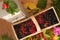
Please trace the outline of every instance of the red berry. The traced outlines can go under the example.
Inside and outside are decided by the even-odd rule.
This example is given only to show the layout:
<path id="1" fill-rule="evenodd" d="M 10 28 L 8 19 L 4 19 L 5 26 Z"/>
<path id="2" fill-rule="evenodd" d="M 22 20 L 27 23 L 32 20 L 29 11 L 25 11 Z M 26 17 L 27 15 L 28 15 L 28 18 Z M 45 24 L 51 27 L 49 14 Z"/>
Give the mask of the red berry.
<path id="1" fill-rule="evenodd" d="M 36 32 L 36 28 L 34 27 L 30 27 L 32 28 L 29 28 L 30 33 L 35 33 Z"/>
<path id="2" fill-rule="evenodd" d="M 2 5 L 4 9 L 7 9 L 8 7 L 9 6 L 5 3 Z"/>
<path id="3" fill-rule="evenodd" d="M 40 36 L 39 33 L 38 35 L 36 35 L 37 40 Z"/>

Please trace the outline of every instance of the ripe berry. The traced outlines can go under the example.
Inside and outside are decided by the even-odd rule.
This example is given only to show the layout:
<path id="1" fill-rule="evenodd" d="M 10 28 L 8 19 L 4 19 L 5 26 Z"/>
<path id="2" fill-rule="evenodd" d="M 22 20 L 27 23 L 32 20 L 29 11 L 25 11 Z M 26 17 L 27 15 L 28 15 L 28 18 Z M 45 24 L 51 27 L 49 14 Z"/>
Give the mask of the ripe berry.
<path id="1" fill-rule="evenodd" d="M 5 3 L 2 5 L 4 9 L 7 9 L 8 7 L 9 6 Z"/>

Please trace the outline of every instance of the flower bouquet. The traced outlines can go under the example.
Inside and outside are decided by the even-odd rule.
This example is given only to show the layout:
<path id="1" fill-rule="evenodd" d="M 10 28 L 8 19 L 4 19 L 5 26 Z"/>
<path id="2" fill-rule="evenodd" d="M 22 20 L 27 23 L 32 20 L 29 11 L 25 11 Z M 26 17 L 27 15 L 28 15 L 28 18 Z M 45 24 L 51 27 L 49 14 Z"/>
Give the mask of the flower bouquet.
<path id="1" fill-rule="evenodd" d="M 50 29 L 44 31 L 43 33 L 46 39 L 47 40 L 60 40 L 60 25 L 55 27 L 54 27 Z"/>

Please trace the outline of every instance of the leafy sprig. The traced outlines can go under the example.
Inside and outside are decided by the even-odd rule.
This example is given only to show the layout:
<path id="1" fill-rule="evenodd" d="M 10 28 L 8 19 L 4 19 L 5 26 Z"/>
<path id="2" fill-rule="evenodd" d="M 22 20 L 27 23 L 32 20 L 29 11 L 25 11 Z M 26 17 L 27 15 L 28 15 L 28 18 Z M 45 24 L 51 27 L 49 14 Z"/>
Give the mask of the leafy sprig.
<path id="1" fill-rule="evenodd" d="M 11 14 L 15 14 L 15 12 L 18 12 L 18 7 L 16 3 L 14 1 L 10 0 L 3 0 L 3 4 L 7 4 L 2 7 L 7 11 L 7 12 Z M 5 8 L 6 5 L 6 10 Z"/>
<path id="2" fill-rule="evenodd" d="M 41 9 L 44 9 L 46 7 L 47 1 L 48 0 L 38 0 L 37 7 Z"/>
<path id="3" fill-rule="evenodd" d="M 0 40 L 13 40 L 7 35 L 2 35 L 1 37 L 0 35 Z"/>

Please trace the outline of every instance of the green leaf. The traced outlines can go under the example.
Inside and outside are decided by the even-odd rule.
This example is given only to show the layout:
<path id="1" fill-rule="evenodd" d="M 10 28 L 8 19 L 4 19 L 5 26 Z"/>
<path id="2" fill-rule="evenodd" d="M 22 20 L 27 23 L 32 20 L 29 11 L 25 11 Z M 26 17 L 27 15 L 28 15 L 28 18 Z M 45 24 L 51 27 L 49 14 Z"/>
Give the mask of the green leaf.
<path id="1" fill-rule="evenodd" d="M 46 7 L 47 1 L 48 0 L 38 0 L 38 2 L 37 7 L 41 9 L 44 9 Z"/>
<path id="2" fill-rule="evenodd" d="M 49 40 L 53 32 L 52 33 L 52 29 L 48 29 L 50 30 L 45 30 L 44 36 L 45 36 L 47 40 Z"/>
<path id="3" fill-rule="evenodd" d="M 14 14 L 14 12 L 12 8 L 8 8 L 7 11 L 8 13 L 13 14 Z"/>
<path id="4" fill-rule="evenodd" d="M 5 4 L 6 2 L 8 4 L 8 8 L 6 10 L 7 12 L 13 15 L 16 14 L 14 13 L 19 11 L 18 8 L 17 4 L 13 1 L 11 0 L 3 0 Z"/>
<path id="5" fill-rule="evenodd" d="M 18 8 L 16 3 L 14 1 L 10 1 L 8 4 L 9 7 L 16 9 Z"/>
<path id="6" fill-rule="evenodd" d="M 60 0 L 50 0 L 52 1 L 51 6 L 55 6 L 54 7 L 56 10 L 57 14 L 60 20 Z"/>
<path id="7" fill-rule="evenodd" d="M 46 34 L 45 35 L 46 39 L 49 40 L 50 38 L 50 36 Z"/>
<path id="8" fill-rule="evenodd" d="M 50 36 L 52 35 L 52 30 L 46 30 L 46 34 Z"/>
<path id="9" fill-rule="evenodd" d="M 59 37 L 58 40 L 60 40 L 60 35 L 57 36 Z"/>
<path id="10" fill-rule="evenodd" d="M 1 36 L 2 40 L 12 40 L 9 36 L 5 35 L 3 35 Z"/>
<path id="11" fill-rule="evenodd" d="M 33 15 L 34 15 L 39 12 L 39 9 L 35 9 Z"/>
<path id="12" fill-rule="evenodd" d="M 3 0 L 4 3 L 8 3 L 9 0 Z"/>

